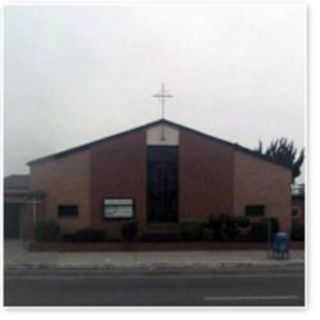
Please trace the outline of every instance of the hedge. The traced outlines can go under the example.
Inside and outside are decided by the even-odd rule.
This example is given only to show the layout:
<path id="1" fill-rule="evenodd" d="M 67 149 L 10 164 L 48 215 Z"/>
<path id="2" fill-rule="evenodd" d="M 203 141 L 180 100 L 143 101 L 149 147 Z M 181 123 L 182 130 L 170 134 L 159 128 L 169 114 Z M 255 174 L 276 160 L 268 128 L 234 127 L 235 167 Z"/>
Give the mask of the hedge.
<path id="1" fill-rule="evenodd" d="M 43 221 L 38 221 L 35 226 L 35 237 L 37 241 L 55 241 L 59 240 L 61 235 L 60 228 L 57 222 L 53 220 L 41 220 Z"/>
<path id="2" fill-rule="evenodd" d="M 138 226 L 136 222 L 135 221 L 132 221 L 122 224 L 121 229 L 121 233 L 123 238 L 127 241 L 132 241 L 136 239 L 138 232 Z"/>
<path id="3" fill-rule="evenodd" d="M 64 237 L 65 242 L 66 241 L 79 242 L 97 242 L 104 241 L 105 239 L 105 231 L 101 229 L 85 228 L 83 228 L 71 234 L 65 234 Z"/>

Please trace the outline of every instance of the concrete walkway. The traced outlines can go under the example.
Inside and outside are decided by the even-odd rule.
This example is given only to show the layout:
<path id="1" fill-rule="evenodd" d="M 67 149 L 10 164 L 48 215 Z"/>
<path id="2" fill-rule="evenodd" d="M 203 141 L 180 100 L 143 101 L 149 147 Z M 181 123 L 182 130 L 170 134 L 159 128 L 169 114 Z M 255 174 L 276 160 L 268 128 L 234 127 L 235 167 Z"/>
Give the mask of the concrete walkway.
<path id="1" fill-rule="evenodd" d="M 226 251 L 191 251 L 131 252 L 71 252 L 31 252 L 26 250 L 20 241 L 5 241 L 4 256 L 5 268 L 106 268 L 115 269 L 119 268 L 124 269 L 128 268 L 132 269 L 139 268 L 155 269 L 160 268 L 211 268 L 253 266 L 271 267 L 294 266 L 303 266 L 304 262 L 304 250 L 298 250 L 292 251 L 289 259 L 272 259 L 270 253 L 264 250 Z"/>

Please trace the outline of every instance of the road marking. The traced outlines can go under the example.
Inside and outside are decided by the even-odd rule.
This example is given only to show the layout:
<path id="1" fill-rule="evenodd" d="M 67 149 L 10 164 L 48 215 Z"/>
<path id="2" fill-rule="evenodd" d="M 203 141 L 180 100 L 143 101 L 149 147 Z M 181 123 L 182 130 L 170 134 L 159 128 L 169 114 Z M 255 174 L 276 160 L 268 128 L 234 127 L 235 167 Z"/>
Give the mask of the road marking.
<path id="1" fill-rule="evenodd" d="M 205 296 L 203 299 L 206 301 L 233 301 L 252 300 L 299 300 L 300 298 L 299 296 L 295 295 L 280 295 L 276 296 Z"/>

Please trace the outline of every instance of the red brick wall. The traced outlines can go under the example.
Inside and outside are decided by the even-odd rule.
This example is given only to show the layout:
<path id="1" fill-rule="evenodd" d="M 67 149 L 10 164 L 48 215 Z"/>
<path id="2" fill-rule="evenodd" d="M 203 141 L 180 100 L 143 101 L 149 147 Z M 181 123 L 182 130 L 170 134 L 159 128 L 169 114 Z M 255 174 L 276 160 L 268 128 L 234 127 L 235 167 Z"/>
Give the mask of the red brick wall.
<path id="1" fill-rule="evenodd" d="M 57 159 L 51 159 L 31 166 L 31 191 L 42 191 L 46 193 L 46 198 L 43 204 L 45 212 L 38 212 L 39 215 L 44 215 L 48 218 L 57 220 L 61 226 L 64 232 L 70 232 L 88 226 L 90 222 L 90 211 L 91 207 L 90 198 L 90 152 L 87 150 L 73 153 Z M 79 208 L 79 217 L 58 217 L 58 212 L 57 207 L 62 204 L 77 204 Z"/>
<path id="2" fill-rule="evenodd" d="M 91 170 L 92 174 L 91 189 L 92 204 L 91 207 L 91 221 L 92 225 L 106 228 L 111 233 L 119 233 L 120 221 L 105 220 L 103 217 L 103 203 L 105 198 L 133 198 L 135 201 L 135 208 L 136 218 L 142 226 L 145 222 L 146 218 L 146 155 L 145 132 L 139 131 L 126 135 L 120 136 L 107 142 L 96 145 L 92 147 L 91 156 Z"/>
<path id="3" fill-rule="evenodd" d="M 146 207 L 147 153 L 145 129 L 116 137 L 111 140 L 94 145 L 84 151 L 78 151 L 57 159 L 51 159 L 31 166 L 31 187 L 33 191 L 43 191 L 47 193 L 47 197 L 44 210 L 47 217 L 54 218 L 58 220 L 65 231 L 73 231 L 80 228 L 91 226 L 107 229 L 110 234 L 118 235 L 122 221 L 104 220 L 103 215 L 103 202 L 105 198 L 134 198 L 136 217 L 142 229 L 146 223 Z M 291 221 L 290 184 L 291 178 L 289 170 L 238 151 L 234 151 L 232 147 L 180 128 L 178 160 L 179 164 L 179 221 L 190 220 L 207 220 L 209 215 L 230 214 L 243 215 L 245 206 L 249 204 L 266 204 L 267 214 L 278 216 L 283 230 L 288 230 Z M 57 218 L 57 208 L 58 204 L 79 204 L 79 218 Z"/>
<path id="4" fill-rule="evenodd" d="M 210 214 L 218 215 L 221 214 L 232 214 L 233 208 L 233 152 L 232 147 L 192 133 L 181 129 L 180 134 L 179 165 L 179 202 L 180 220 L 206 220 Z"/>
<path id="5" fill-rule="evenodd" d="M 245 205 L 254 205 L 258 204 L 265 205 L 265 212 L 266 216 L 273 216 L 278 218 L 280 224 L 280 228 L 284 231 L 288 231 L 291 224 L 291 197 L 290 193 L 291 171 L 269 162 L 258 159 L 248 154 L 239 151 L 235 151 L 234 194 L 234 213 L 237 215 L 245 215 Z"/>

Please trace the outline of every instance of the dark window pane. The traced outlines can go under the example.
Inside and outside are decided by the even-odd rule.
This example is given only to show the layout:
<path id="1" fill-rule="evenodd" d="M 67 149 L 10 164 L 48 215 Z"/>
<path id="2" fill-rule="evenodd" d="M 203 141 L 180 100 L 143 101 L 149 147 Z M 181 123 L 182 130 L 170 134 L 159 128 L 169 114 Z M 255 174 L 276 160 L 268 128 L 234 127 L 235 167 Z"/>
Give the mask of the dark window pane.
<path id="1" fill-rule="evenodd" d="M 256 217 L 263 216 L 264 216 L 265 212 L 265 208 L 264 205 L 249 205 L 245 207 L 246 212 L 246 216 Z"/>
<path id="2" fill-rule="evenodd" d="M 62 217 L 77 216 L 78 214 L 78 206 L 76 205 L 59 205 L 58 208 L 58 216 Z"/>

